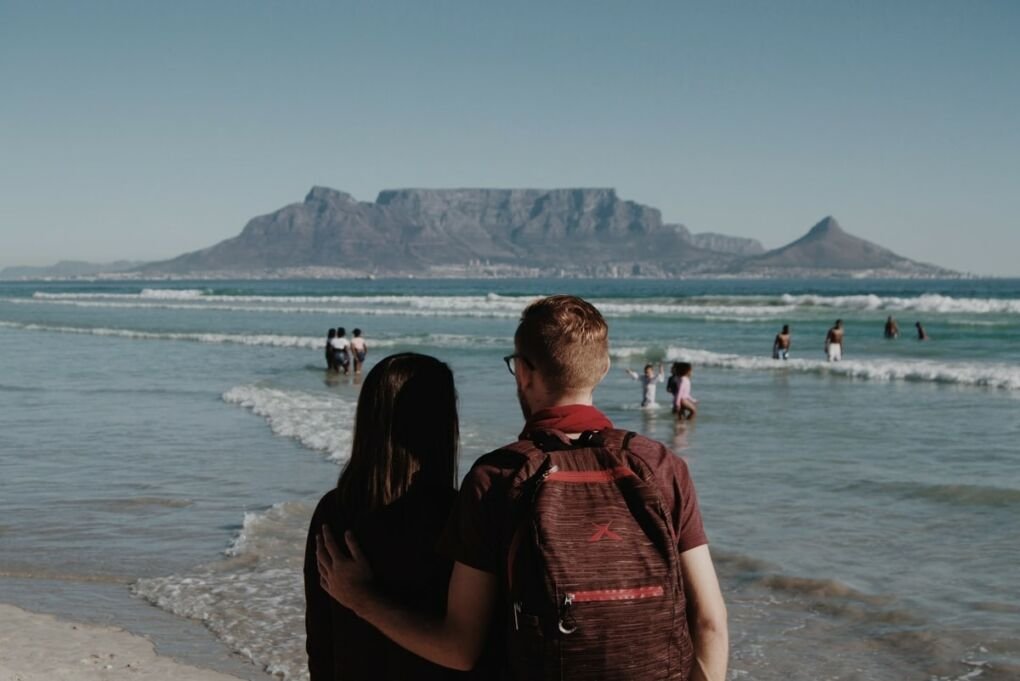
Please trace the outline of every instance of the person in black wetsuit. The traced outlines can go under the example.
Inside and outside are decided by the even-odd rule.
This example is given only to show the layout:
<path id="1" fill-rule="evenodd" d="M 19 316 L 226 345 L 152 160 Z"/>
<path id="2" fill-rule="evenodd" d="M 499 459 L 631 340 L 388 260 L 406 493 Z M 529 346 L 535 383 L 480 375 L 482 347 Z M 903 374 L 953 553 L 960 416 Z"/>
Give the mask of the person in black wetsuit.
<path id="1" fill-rule="evenodd" d="M 335 329 L 331 328 L 328 331 L 325 349 L 325 357 L 328 371 L 336 371 L 336 367 L 334 359 L 334 355 L 332 346 L 332 342 L 335 337 L 336 333 Z"/>

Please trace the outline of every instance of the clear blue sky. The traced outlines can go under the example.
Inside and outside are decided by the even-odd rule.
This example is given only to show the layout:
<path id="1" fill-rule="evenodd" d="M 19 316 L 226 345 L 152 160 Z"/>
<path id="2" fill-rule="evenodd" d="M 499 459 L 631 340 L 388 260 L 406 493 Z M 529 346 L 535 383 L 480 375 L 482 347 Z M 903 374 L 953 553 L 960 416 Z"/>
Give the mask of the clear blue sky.
<path id="1" fill-rule="evenodd" d="M 310 186 L 322 183 L 370 201 L 383 187 L 505 187 L 614 186 L 626 198 L 649 204 L 692 229 L 755 237 L 771 248 L 789 242 L 830 213 L 849 231 L 916 258 L 979 273 L 1020 275 L 1020 1 L 791 2 L 362 2 L 0 2 L 0 264 L 45 264 L 61 259 L 162 259 L 236 235 L 249 218 L 301 200 Z"/>

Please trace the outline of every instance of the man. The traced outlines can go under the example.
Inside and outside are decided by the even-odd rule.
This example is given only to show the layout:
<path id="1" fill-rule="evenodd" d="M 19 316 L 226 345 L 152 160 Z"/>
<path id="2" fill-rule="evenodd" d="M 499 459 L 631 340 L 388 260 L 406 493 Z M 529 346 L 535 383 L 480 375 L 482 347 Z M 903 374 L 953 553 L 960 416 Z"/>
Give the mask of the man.
<path id="1" fill-rule="evenodd" d="M 915 325 L 917 332 L 917 336 L 918 340 L 924 341 L 930 339 L 926 331 L 919 320 Z"/>
<path id="2" fill-rule="evenodd" d="M 340 602 L 403 647 L 438 664 L 462 670 L 472 669 L 490 641 L 489 652 L 501 645 L 500 635 L 510 622 L 507 584 L 499 577 L 510 553 L 507 531 L 515 508 L 506 493 L 518 468 L 502 449 L 479 458 L 462 484 L 458 506 L 450 520 L 441 548 L 455 560 L 449 586 L 447 612 L 439 621 L 395 608 L 372 593 L 371 573 L 350 533 L 345 538 L 352 557 L 347 557 L 325 531 L 319 553 L 323 587 Z M 526 422 L 524 434 L 546 426 L 574 441 L 599 429 L 612 429 L 612 423 L 592 405 L 593 391 L 609 371 L 608 332 L 604 319 L 592 305 L 573 296 L 554 296 L 534 302 L 524 312 L 515 336 L 515 353 L 505 358 L 516 380 L 519 403 Z M 677 636 L 689 634 L 694 656 L 689 678 L 699 681 L 724 681 L 728 651 L 727 614 L 702 527 L 694 489 L 684 461 L 656 442 L 657 466 L 654 471 L 664 513 L 668 513 L 675 529 L 682 580 L 687 626 L 677 629 Z M 614 530 L 607 525 L 585 540 L 595 546 L 613 546 Z M 528 676 L 513 653 L 502 662 L 504 672 L 519 678 Z M 572 626 L 566 623 L 559 628 L 567 636 Z M 593 659 L 608 651 L 593 650 Z"/>
<path id="3" fill-rule="evenodd" d="M 841 319 L 837 319 L 835 324 L 827 333 L 825 341 L 825 352 L 829 362 L 841 361 L 844 336 L 843 323 Z"/>
<path id="4" fill-rule="evenodd" d="M 367 355 L 367 345 L 360 328 L 353 329 L 353 337 L 350 342 L 350 347 L 353 355 L 354 374 L 360 374 Z"/>
<path id="5" fill-rule="evenodd" d="M 887 339 L 894 339 L 898 338 L 899 334 L 898 324 L 891 315 L 887 317 L 884 330 L 884 337 Z"/>
<path id="6" fill-rule="evenodd" d="M 774 340 L 772 359 L 778 359 L 787 360 L 789 356 L 789 352 L 791 344 L 791 335 L 789 325 L 784 325 L 780 333 L 777 334 Z"/>

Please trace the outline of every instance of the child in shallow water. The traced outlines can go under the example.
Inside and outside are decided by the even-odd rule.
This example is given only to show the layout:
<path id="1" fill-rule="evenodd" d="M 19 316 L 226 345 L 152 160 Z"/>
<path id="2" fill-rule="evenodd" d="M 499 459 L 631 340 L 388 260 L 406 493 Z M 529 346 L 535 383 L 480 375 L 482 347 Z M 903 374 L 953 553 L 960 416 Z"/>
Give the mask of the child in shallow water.
<path id="1" fill-rule="evenodd" d="M 677 390 L 674 399 L 673 410 L 676 414 L 678 419 L 690 419 L 695 417 L 697 413 L 697 406 L 698 400 L 694 398 L 691 393 L 691 379 L 693 371 L 692 364 L 685 362 L 680 362 L 676 364 Z"/>
<path id="2" fill-rule="evenodd" d="M 656 390 L 656 384 L 663 382 L 664 376 L 662 363 L 660 361 L 657 374 L 653 365 L 649 363 L 645 365 L 643 373 L 639 374 L 631 369 L 624 369 L 632 379 L 642 382 L 643 391 L 641 407 L 650 407 L 656 404 L 655 396 Z"/>

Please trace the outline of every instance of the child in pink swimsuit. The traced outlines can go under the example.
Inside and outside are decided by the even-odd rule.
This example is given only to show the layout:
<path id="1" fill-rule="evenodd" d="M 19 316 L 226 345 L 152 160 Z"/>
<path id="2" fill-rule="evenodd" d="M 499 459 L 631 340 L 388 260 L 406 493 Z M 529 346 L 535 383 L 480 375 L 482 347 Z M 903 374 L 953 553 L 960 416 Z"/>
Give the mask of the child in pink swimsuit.
<path id="1" fill-rule="evenodd" d="M 697 400 L 691 394 L 691 377 L 693 369 L 691 364 L 686 362 L 680 362 L 677 367 L 678 385 L 674 400 L 673 410 L 679 419 L 687 419 L 694 418 L 697 413 Z"/>

